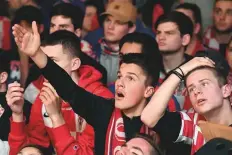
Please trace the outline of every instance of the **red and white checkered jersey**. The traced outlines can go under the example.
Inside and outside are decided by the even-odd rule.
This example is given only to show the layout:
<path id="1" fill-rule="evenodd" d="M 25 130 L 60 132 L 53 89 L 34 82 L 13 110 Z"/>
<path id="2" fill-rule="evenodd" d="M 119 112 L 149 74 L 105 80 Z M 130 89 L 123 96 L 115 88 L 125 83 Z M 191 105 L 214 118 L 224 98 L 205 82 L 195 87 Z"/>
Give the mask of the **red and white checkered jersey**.
<path id="1" fill-rule="evenodd" d="M 181 116 L 181 130 L 179 134 L 178 139 L 177 138 L 176 142 L 184 142 L 190 145 L 192 145 L 191 154 L 192 155 L 198 151 L 206 142 L 204 138 L 200 128 L 197 124 L 198 121 L 204 119 L 198 113 L 192 112 L 180 112 Z"/>
<path id="2" fill-rule="evenodd" d="M 11 46 L 11 34 L 10 36 L 11 28 L 11 24 L 10 20 L 6 17 L 2 16 L 0 16 L 0 48 L 1 48 L 5 50 L 10 50 Z"/>
<path id="3" fill-rule="evenodd" d="M 218 42 L 215 37 L 214 31 L 213 31 L 212 27 L 209 27 L 205 32 L 203 39 L 203 44 L 207 47 L 214 50 L 219 51 L 220 46 Z"/>

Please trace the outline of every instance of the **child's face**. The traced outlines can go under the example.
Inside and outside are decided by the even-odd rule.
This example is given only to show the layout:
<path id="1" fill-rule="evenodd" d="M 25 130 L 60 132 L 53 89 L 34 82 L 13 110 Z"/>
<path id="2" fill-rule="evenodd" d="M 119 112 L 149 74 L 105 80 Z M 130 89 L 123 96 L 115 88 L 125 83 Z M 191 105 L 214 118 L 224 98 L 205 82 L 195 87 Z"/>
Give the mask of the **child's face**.
<path id="1" fill-rule="evenodd" d="M 26 147 L 22 149 L 17 155 L 42 155 L 38 149 L 33 147 Z"/>
<path id="2" fill-rule="evenodd" d="M 131 110 L 131 109 L 136 111 L 137 107 L 137 106 L 142 105 L 139 103 L 145 102 L 147 97 L 146 92 L 148 87 L 145 85 L 147 77 L 142 68 L 135 64 L 127 64 L 123 63 L 120 67 L 120 69 L 118 73 L 118 77 L 115 83 L 115 93 L 116 91 L 115 98 L 115 104 L 116 108 L 118 108 L 122 110 Z"/>

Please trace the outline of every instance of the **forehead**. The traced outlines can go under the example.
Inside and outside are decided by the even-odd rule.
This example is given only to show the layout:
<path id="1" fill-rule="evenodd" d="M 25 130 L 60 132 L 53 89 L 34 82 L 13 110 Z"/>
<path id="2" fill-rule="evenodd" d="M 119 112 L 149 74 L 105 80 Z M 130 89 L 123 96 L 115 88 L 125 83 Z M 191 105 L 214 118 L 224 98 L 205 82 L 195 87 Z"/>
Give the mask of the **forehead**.
<path id="1" fill-rule="evenodd" d="M 120 51 L 122 54 L 133 53 L 142 53 L 141 44 L 137 43 L 124 43 Z"/>
<path id="2" fill-rule="evenodd" d="M 59 25 L 57 24 L 72 24 L 71 18 L 70 18 L 60 15 L 56 16 L 53 16 L 51 19 L 51 23 Z"/>
<path id="3" fill-rule="evenodd" d="M 133 73 L 137 75 L 138 76 L 144 76 L 144 73 L 141 67 L 137 65 L 132 63 L 130 64 L 122 63 L 119 69 L 120 73 L 124 74 L 129 73 Z"/>
<path id="4" fill-rule="evenodd" d="M 62 45 L 55 45 L 53 46 L 47 46 L 41 47 L 41 48 L 46 55 L 48 55 L 48 57 L 56 57 L 65 53 L 63 51 Z"/>
<path id="5" fill-rule="evenodd" d="M 23 148 L 20 152 L 23 153 L 36 155 L 40 155 L 40 154 L 37 148 L 31 147 L 27 147 Z"/>
<path id="6" fill-rule="evenodd" d="M 96 13 L 97 12 L 97 8 L 95 6 L 89 5 L 91 6 L 87 6 L 86 9 L 86 13 Z"/>
<path id="7" fill-rule="evenodd" d="M 186 83 L 187 87 L 192 84 L 195 84 L 199 82 L 200 80 L 207 79 L 211 81 L 217 82 L 217 79 L 211 70 L 207 69 L 201 69 L 193 71 L 188 77 L 187 76 Z"/>
<path id="8" fill-rule="evenodd" d="M 160 24 L 159 24 L 157 28 L 158 31 L 176 31 L 174 30 L 178 31 L 178 26 L 173 22 L 165 22 Z"/>
<path id="9" fill-rule="evenodd" d="M 219 1 L 215 4 L 215 8 L 219 9 L 219 8 L 223 10 L 225 10 L 232 9 L 232 1 Z"/>
<path id="10" fill-rule="evenodd" d="M 152 147 L 147 141 L 141 138 L 135 138 L 131 139 L 131 140 L 127 142 L 127 146 L 130 147 L 137 147 L 141 149 L 144 153 L 147 153 L 151 151 Z"/>
<path id="11" fill-rule="evenodd" d="M 180 9 L 177 9 L 175 10 L 184 14 L 189 17 L 192 21 L 193 23 L 194 21 L 194 15 L 192 11 L 188 9 L 178 8 Z"/>

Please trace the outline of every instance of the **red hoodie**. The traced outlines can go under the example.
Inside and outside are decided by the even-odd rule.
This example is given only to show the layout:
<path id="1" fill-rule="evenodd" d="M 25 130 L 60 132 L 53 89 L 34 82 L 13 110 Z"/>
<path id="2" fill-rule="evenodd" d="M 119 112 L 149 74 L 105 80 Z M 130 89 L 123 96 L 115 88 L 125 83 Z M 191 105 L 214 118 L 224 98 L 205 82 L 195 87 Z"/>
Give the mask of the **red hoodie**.
<path id="1" fill-rule="evenodd" d="M 16 155 L 19 150 L 23 145 L 30 144 L 37 144 L 46 147 L 48 147 L 51 141 L 56 150 L 58 155 L 78 155 L 93 155 L 94 145 L 94 131 L 92 127 L 82 118 L 76 115 L 68 103 L 62 102 L 62 113 L 66 124 L 56 128 L 52 128 L 52 123 L 50 118 L 46 116 L 45 111 L 46 113 L 45 107 L 41 100 L 37 97 L 32 107 L 31 112 L 29 124 L 25 126 L 25 122 L 18 123 L 11 121 L 11 131 L 9 135 L 10 155 Z M 107 98 L 114 98 L 113 94 L 99 81 L 102 77 L 101 73 L 96 70 L 92 67 L 88 66 L 82 66 L 79 70 L 80 77 L 78 83 L 79 86 L 94 94 Z M 38 83 L 43 84 L 44 78 L 40 77 Z"/>

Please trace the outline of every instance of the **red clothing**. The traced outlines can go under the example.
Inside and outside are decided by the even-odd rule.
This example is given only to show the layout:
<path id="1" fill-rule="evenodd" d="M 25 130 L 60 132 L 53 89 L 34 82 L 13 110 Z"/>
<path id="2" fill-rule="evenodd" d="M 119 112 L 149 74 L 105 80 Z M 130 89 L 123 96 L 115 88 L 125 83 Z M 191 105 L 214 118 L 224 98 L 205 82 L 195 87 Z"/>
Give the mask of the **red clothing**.
<path id="1" fill-rule="evenodd" d="M 196 153 L 206 142 L 204 138 L 200 128 L 197 123 L 200 120 L 205 120 L 204 118 L 197 113 L 193 112 L 189 112 L 185 113 L 186 112 L 180 112 L 181 116 L 181 130 L 179 134 L 178 139 L 177 138 L 176 142 L 183 142 L 187 144 L 192 145 L 191 154 L 192 155 Z"/>
<path id="2" fill-rule="evenodd" d="M 205 32 L 203 38 L 203 43 L 207 48 L 215 50 L 215 51 L 219 51 L 220 46 L 219 43 L 216 38 L 215 33 L 212 26 L 210 27 L 208 27 Z"/>
<path id="3" fill-rule="evenodd" d="M 75 154 L 84 155 L 92 155 L 94 147 L 94 131 L 92 127 L 86 123 L 84 119 L 75 114 L 69 104 L 64 102 L 62 104 L 62 113 L 66 124 L 56 128 L 52 128 L 52 123 L 50 119 L 46 114 L 45 107 L 38 96 L 32 107 L 32 109 L 29 124 L 25 126 L 24 122 L 18 123 L 11 121 L 11 131 L 9 137 L 10 151 L 10 155 L 14 155 L 18 152 L 20 147 L 27 144 L 37 144 L 46 147 L 48 147 L 51 141 L 56 150 L 58 155 L 65 155 L 63 154 L 72 155 L 77 155 Z M 78 83 L 79 86 L 94 94 L 107 98 L 114 98 L 113 94 L 99 82 L 102 76 L 99 72 L 92 67 L 88 66 L 82 66 L 79 70 L 80 77 Z M 42 85 L 42 78 L 39 78 L 41 80 L 40 82 Z"/>
<path id="4" fill-rule="evenodd" d="M 205 50 L 205 48 L 200 40 L 197 40 L 194 48 L 192 52 L 191 50 L 191 54 L 189 53 L 191 56 L 195 56 L 196 53 L 200 51 Z"/>
<path id="5" fill-rule="evenodd" d="M 10 36 L 11 28 L 11 24 L 10 20 L 6 17 L 0 16 L 0 48 L 2 48 L 4 50 L 10 50 L 11 46 L 11 34 Z"/>

